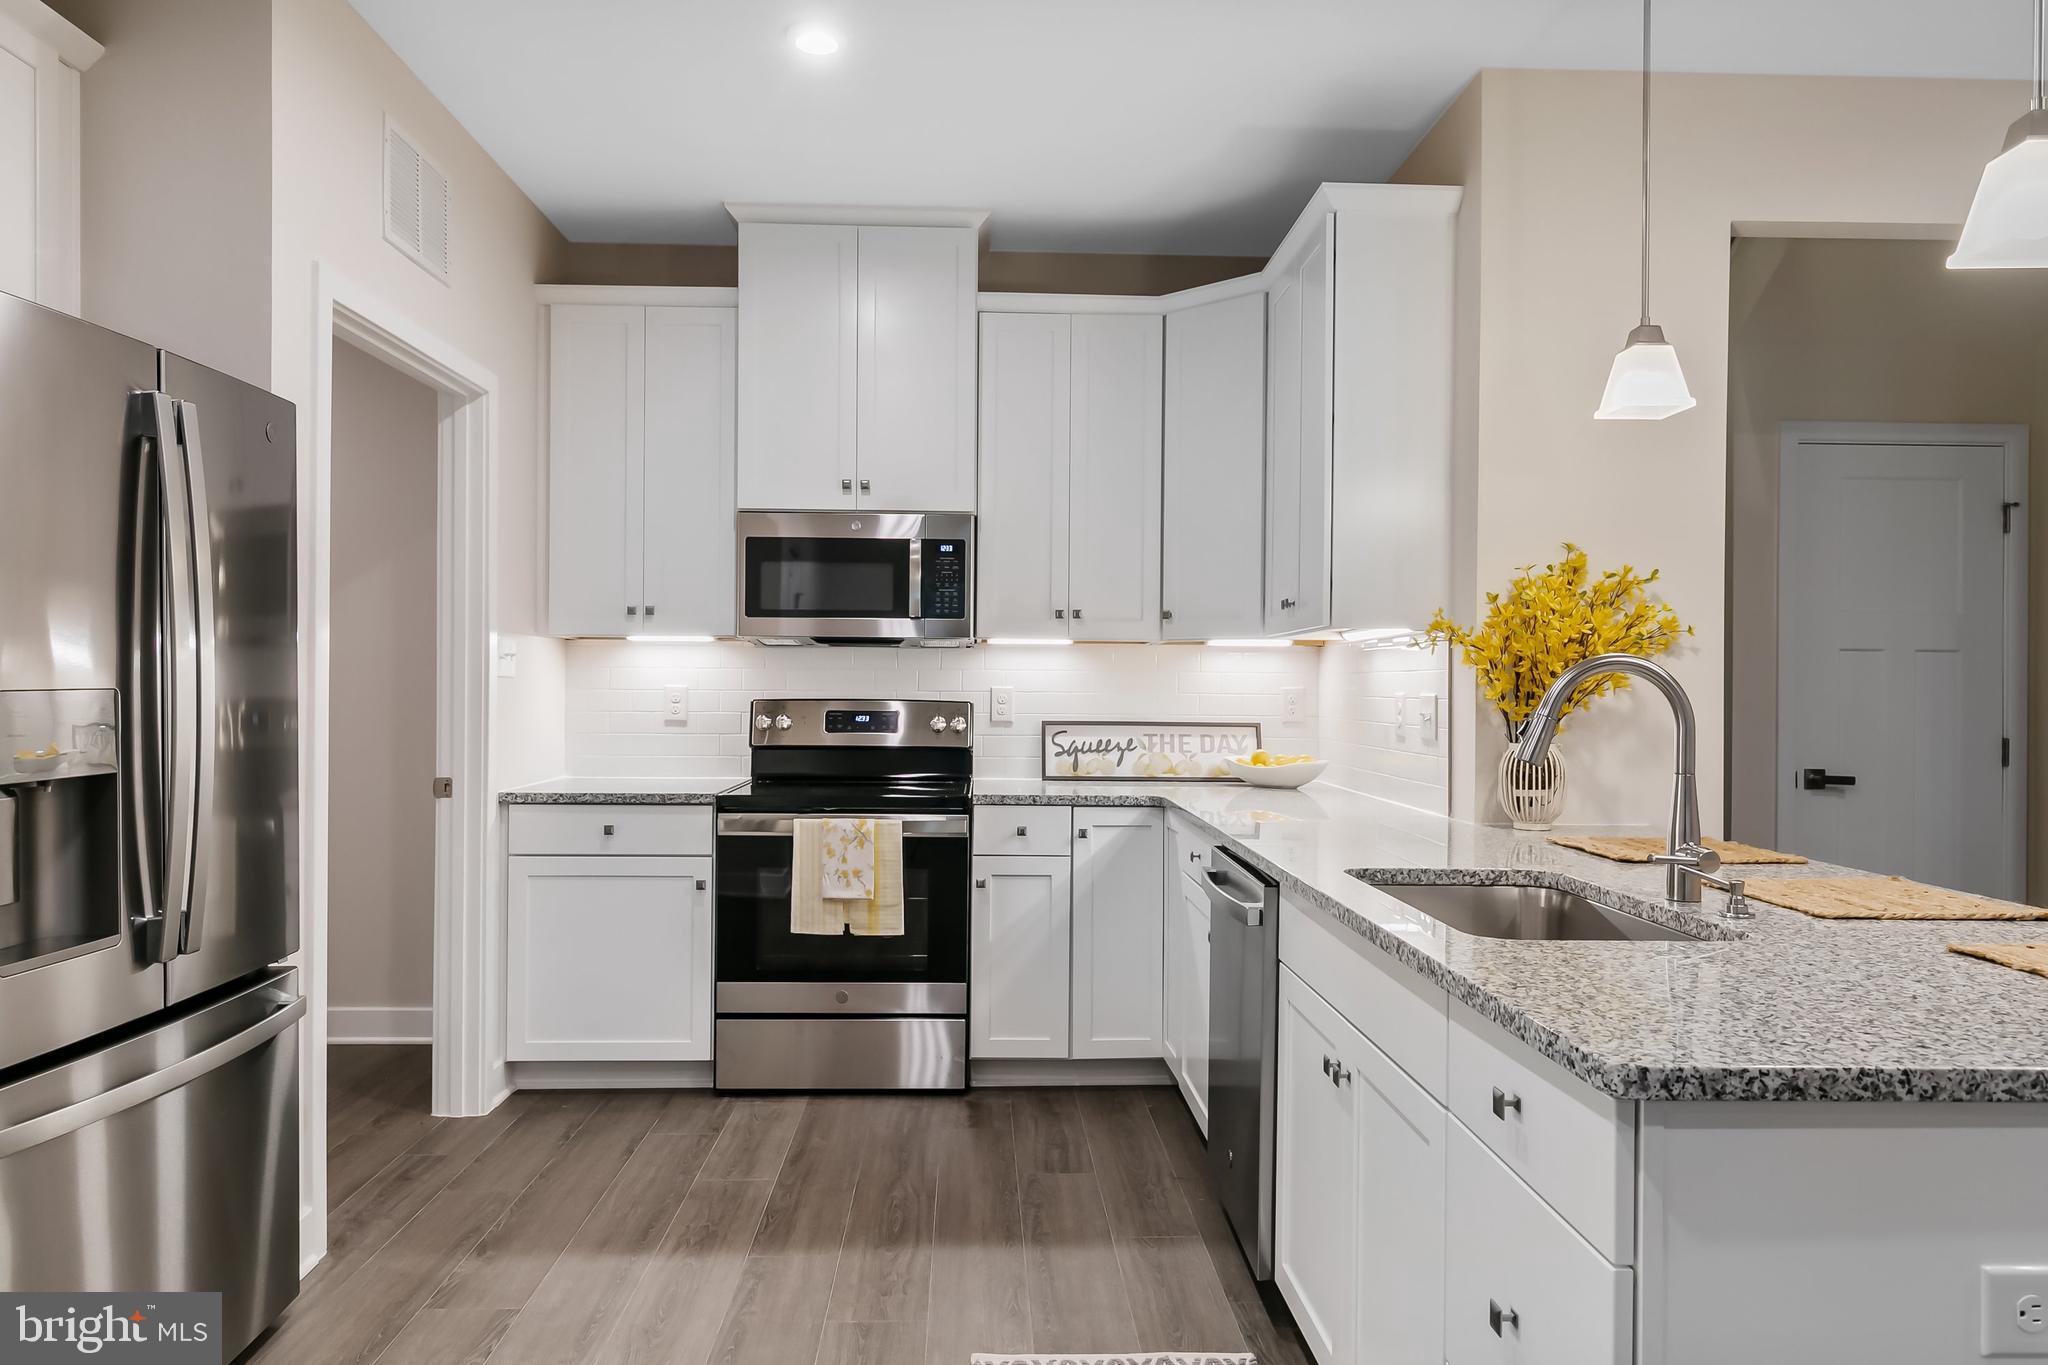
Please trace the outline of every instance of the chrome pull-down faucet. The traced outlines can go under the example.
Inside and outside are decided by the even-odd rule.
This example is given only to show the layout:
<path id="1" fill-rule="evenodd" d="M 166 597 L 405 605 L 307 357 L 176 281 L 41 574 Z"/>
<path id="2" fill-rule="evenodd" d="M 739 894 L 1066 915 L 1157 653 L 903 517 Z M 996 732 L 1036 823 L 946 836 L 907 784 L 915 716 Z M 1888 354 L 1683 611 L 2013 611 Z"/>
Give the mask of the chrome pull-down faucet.
<path id="1" fill-rule="evenodd" d="M 1709 882 L 1729 892 L 1729 902 L 1722 915 L 1730 919 L 1753 919 L 1740 879 L 1719 876 L 1720 857 L 1702 844 L 1696 781 L 1696 717 L 1688 696 L 1674 675 L 1661 665 L 1637 655 L 1611 653 L 1587 658 L 1565 670 L 1548 688 L 1525 727 L 1516 749 L 1517 760 L 1530 764 L 1541 763 L 1552 744 L 1564 703 L 1588 682 L 1606 674 L 1619 673 L 1646 679 L 1663 695 L 1673 711 L 1676 734 L 1672 804 L 1666 852 L 1651 859 L 1667 867 L 1667 900 L 1682 904 L 1697 904 L 1701 899 L 1700 883 Z"/>

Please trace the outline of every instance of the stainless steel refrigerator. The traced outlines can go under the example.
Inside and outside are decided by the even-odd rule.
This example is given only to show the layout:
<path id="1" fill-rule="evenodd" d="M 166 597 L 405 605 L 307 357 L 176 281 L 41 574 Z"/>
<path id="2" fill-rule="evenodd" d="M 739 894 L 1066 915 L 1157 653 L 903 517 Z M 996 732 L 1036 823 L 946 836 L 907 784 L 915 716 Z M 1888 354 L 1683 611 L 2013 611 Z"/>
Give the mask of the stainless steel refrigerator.
<path id="1" fill-rule="evenodd" d="M 9 1290 L 220 1290 L 224 1355 L 230 1359 L 287 1305 L 298 1289 L 297 1023 L 305 1009 L 293 970 L 276 966 L 297 947 L 297 754 L 294 407 L 283 399 L 153 346 L 0 293 L 0 1287 Z"/>

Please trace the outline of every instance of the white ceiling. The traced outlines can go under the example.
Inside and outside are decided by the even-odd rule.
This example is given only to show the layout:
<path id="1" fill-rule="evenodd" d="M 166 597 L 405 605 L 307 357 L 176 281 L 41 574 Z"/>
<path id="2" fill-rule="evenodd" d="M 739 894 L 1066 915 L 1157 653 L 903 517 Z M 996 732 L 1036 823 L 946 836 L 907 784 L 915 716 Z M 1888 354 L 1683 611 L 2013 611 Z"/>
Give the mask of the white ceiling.
<path id="1" fill-rule="evenodd" d="M 1639 60 L 1639 10 L 1633 0 L 351 0 L 365 17 L 564 233 L 576 241 L 731 242 L 723 201 L 982 207 L 989 210 L 997 249 L 1268 254 L 1317 182 L 1384 179 L 1474 72 L 1483 67 L 1633 67 Z M 2031 7 L 2028 0 L 1664 0 L 1657 10 L 1657 67 L 1744 72 L 2026 78 Z M 835 58 L 804 58 L 784 38 L 796 20 L 823 20 L 845 38 Z"/>

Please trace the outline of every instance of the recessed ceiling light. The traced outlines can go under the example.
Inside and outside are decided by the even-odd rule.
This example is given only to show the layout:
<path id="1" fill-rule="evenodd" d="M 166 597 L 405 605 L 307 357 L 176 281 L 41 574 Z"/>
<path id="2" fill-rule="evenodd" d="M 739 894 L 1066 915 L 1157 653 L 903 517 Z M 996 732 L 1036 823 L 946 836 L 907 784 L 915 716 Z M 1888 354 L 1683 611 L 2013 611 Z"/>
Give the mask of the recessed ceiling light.
<path id="1" fill-rule="evenodd" d="M 811 56 L 828 56 L 836 53 L 840 47 L 840 38 L 829 29 L 817 24 L 803 24 L 793 27 L 789 32 L 789 41 L 800 51 Z"/>

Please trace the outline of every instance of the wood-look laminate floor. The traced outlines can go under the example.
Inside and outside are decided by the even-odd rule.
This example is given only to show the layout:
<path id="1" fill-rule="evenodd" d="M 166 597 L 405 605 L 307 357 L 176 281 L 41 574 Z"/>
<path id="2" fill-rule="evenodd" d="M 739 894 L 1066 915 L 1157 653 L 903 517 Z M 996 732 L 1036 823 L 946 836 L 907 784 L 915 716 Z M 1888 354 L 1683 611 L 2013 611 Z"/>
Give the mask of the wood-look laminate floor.
<path id="1" fill-rule="evenodd" d="M 282 1321 L 242 1358 L 265 1365 L 572 1365 L 966 1365 L 972 1352 L 1246 1351 L 1265 1365 L 1308 1365 L 1308 1356 L 1280 1299 L 1251 1280 L 1203 1176 L 1201 1139 L 1173 1089 L 983 1090 L 960 1096 L 827 1096 L 743 1100 L 697 1092 L 519 1092 L 487 1118 L 443 1121 L 429 1116 L 426 1048 L 335 1047 L 330 1057 L 330 1250 Z"/>

